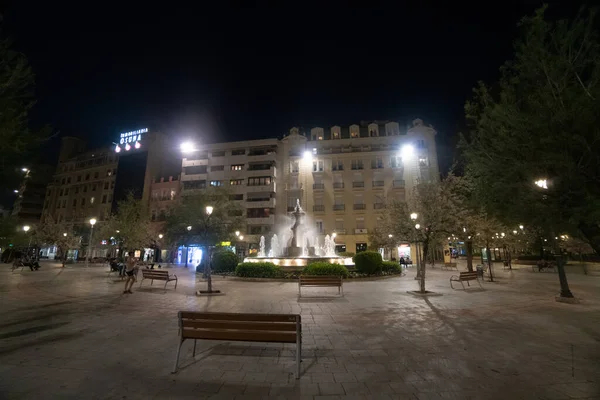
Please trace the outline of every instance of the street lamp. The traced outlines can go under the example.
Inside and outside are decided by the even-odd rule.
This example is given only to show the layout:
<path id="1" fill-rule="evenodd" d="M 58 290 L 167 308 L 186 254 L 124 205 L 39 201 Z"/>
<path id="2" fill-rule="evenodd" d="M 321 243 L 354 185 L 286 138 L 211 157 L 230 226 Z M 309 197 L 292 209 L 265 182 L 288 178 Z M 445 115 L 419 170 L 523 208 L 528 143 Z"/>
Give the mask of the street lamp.
<path id="1" fill-rule="evenodd" d="M 62 234 L 64 235 L 62 236 L 67 237 L 67 233 L 66 232 Z"/>
<path id="2" fill-rule="evenodd" d="M 94 225 L 95 225 L 97 221 L 95 218 L 91 218 L 89 221 L 89 222 L 91 226 L 89 242 L 89 253 L 87 258 L 86 256 L 86 261 L 85 266 L 87 269 L 89 262 L 89 258 L 90 260 L 91 256 L 93 245 L 93 233 Z"/>
<path id="3" fill-rule="evenodd" d="M 543 189 L 548 189 L 548 183 L 547 179 L 539 179 L 534 182 L 534 184 L 537 186 Z"/>
<path id="4" fill-rule="evenodd" d="M 211 206 L 206 206 L 206 213 L 209 217 L 211 215 L 213 211 L 213 207 Z"/>
<path id="5" fill-rule="evenodd" d="M 29 254 L 31 243 L 32 237 L 30 236 L 29 235 L 29 240 L 28 245 L 27 252 L 28 256 Z M 27 235 L 27 233 L 30 229 L 30 226 L 26 225 L 24 227 L 23 225 L 23 230 Z"/>
<path id="6" fill-rule="evenodd" d="M 237 237 L 241 236 L 240 235 L 240 231 L 235 231 L 236 238 Z"/>
<path id="7" fill-rule="evenodd" d="M 161 239 L 163 238 L 163 234 L 159 234 L 158 236 L 160 240 Z"/>
<path id="8" fill-rule="evenodd" d="M 524 226 L 523 225 L 519 225 L 519 229 L 523 230 L 524 228 Z"/>
<path id="9" fill-rule="evenodd" d="M 193 226 L 187 226 L 187 228 L 186 228 L 188 232 L 191 231 L 192 227 Z"/>
<path id="10" fill-rule="evenodd" d="M 25 167 L 24 166 L 21 170 L 24 172 L 27 172 L 25 173 L 29 172 L 29 169 Z"/>
<path id="11" fill-rule="evenodd" d="M 190 153 L 198 150 L 193 142 L 186 141 L 188 142 L 185 142 L 181 143 L 180 148 L 181 152 L 185 154 L 186 153 Z"/>
<path id="12" fill-rule="evenodd" d="M 331 236 L 333 240 L 334 239 L 335 239 L 337 235 L 336 231 L 335 233 L 334 231 Z"/>
<path id="13" fill-rule="evenodd" d="M 400 153 L 401 156 L 403 161 L 406 160 L 411 159 L 414 155 L 415 151 L 413 146 L 409 144 L 402 146 Z"/>
<path id="14" fill-rule="evenodd" d="M 417 219 L 418 215 L 418 214 L 413 212 L 413 213 L 410 214 L 410 217 L 413 221 Z"/>
<path id="15" fill-rule="evenodd" d="M 243 240 L 244 238 L 243 234 L 242 236 L 241 234 L 239 237 L 240 240 Z"/>

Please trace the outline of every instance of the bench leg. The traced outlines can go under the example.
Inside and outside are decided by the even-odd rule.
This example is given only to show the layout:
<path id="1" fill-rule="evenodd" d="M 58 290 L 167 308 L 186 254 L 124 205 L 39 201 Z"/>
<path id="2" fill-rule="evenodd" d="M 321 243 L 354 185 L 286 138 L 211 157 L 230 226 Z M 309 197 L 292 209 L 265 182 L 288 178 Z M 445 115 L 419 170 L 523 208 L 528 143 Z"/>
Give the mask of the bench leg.
<path id="1" fill-rule="evenodd" d="M 164 291 L 166 291 L 166 286 L 169 281 L 167 280 L 165 283 L 164 287 Z"/>
<path id="2" fill-rule="evenodd" d="M 193 357 L 195 357 L 196 349 L 196 345 L 197 341 L 198 340 L 194 339 L 193 353 Z"/>
<path id="3" fill-rule="evenodd" d="M 343 287 L 343 283 L 340 287 L 341 287 L 341 294 L 343 298 L 344 296 Z"/>
<path id="4" fill-rule="evenodd" d="M 153 279 L 151 279 L 151 287 L 153 284 Z"/>
<path id="5" fill-rule="evenodd" d="M 462 280 L 460 282 L 463 288 L 463 290 L 466 290 L 466 287 L 465 289 L 464 284 Z"/>
<path id="6" fill-rule="evenodd" d="M 181 347 L 185 339 L 180 339 L 180 341 L 178 345 L 177 353 L 175 362 L 174 367 L 172 372 L 173 374 L 177 372 L 178 362 L 180 354 Z"/>
<path id="7" fill-rule="evenodd" d="M 178 281 L 176 277 L 175 279 L 175 285 L 174 289 L 176 290 Z"/>
<path id="8" fill-rule="evenodd" d="M 451 278 L 450 278 L 449 282 L 450 281 L 451 288 L 453 289 L 453 287 L 452 282 L 453 282 Z"/>

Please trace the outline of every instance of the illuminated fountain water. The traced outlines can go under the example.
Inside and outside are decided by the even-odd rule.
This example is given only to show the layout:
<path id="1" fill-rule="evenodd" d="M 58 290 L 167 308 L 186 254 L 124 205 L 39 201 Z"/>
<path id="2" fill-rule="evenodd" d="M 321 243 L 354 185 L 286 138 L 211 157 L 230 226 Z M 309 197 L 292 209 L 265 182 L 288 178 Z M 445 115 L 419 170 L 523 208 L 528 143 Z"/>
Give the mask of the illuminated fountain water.
<path id="1" fill-rule="evenodd" d="M 257 257 L 249 257 L 244 260 L 246 262 L 259 262 L 263 261 L 272 262 L 277 265 L 288 267 L 302 267 L 310 263 L 317 261 L 321 261 L 346 265 L 352 265 L 352 259 L 336 255 L 335 250 L 335 241 L 333 237 L 326 235 L 322 246 L 319 245 L 319 240 L 316 232 L 310 230 L 304 220 L 306 214 L 302 209 L 298 200 L 294 210 L 290 214 L 293 224 L 288 228 L 284 228 L 280 235 L 274 234 L 270 242 L 270 249 L 266 252 L 265 237 L 261 236 L 259 245 L 259 249 Z"/>

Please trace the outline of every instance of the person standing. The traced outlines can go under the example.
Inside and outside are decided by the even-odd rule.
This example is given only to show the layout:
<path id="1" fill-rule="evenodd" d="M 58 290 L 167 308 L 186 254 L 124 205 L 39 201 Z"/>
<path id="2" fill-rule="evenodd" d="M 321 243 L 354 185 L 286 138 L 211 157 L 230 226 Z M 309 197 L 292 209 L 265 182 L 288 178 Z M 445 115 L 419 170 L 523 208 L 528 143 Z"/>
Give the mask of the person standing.
<path id="1" fill-rule="evenodd" d="M 127 277 L 125 284 L 125 289 L 123 293 L 126 294 L 132 294 L 132 293 L 131 289 L 136 280 L 135 274 L 136 264 L 136 258 L 132 256 L 131 256 L 127 259 L 126 264 L 126 268 L 125 272 Z"/>

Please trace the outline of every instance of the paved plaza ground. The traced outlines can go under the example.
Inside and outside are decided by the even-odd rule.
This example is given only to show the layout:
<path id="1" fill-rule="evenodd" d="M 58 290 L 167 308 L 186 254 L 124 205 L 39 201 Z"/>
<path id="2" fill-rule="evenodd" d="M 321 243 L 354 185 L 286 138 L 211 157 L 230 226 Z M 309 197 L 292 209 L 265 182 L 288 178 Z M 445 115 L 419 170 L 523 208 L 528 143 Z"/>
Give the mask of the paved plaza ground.
<path id="1" fill-rule="evenodd" d="M 192 272 L 180 267 L 170 269 L 180 277 L 176 291 L 170 282 L 165 293 L 161 285 L 136 284 L 132 295 L 123 295 L 123 282 L 107 276 L 107 266 L 67 266 L 45 263 L 40 271 L 11 272 L 7 263 L 0 268 L 0 399 L 273 399 L 600 399 L 600 273 L 585 276 L 577 266 L 567 269 L 571 290 L 582 301 L 577 305 L 554 302 L 559 286 L 556 272 L 537 273 L 524 266 L 508 272 L 496 267 L 498 283 L 483 283 L 484 289 L 450 290 L 448 279 L 454 272 L 428 269 L 428 288 L 436 294 L 420 298 L 407 293 L 418 288 L 411 268 L 406 276 L 376 281 L 347 281 L 344 286 L 345 298 L 298 298 L 295 282 L 246 282 L 228 278 L 215 278 L 215 286 L 227 294 L 219 297 L 195 297 L 195 289 L 206 286 Z M 190 340 L 183 345 L 180 372 L 171 374 L 178 339 L 177 314 L 179 310 L 266 313 L 300 313 L 303 325 L 303 370 L 300 380 L 294 379 L 294 345 L 198 341 L 199 354 L 192 358 Z M 306 295 L 338 294 L 336 289 L 308 289 Z"/>

